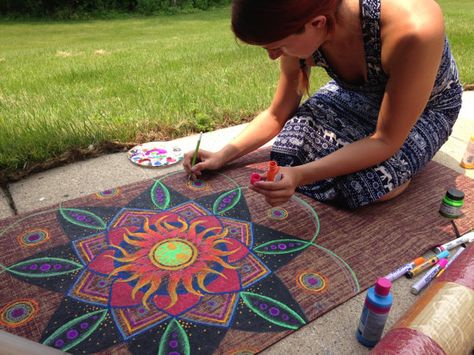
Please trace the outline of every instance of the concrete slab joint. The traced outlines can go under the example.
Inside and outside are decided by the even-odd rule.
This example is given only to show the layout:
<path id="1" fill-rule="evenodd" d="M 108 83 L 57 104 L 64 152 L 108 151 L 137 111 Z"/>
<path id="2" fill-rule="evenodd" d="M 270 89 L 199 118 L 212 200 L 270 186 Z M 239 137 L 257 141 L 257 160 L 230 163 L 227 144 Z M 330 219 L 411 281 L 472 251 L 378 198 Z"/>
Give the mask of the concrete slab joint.
<path id="1" fill-rule="evenodd" d="M 5 187 L 2 186 L 0 190 L 0 219 L 9 217 L 17 214 L 16 208 L 12 197 L 8 188 L 8 187 L 9 186 Z"/>

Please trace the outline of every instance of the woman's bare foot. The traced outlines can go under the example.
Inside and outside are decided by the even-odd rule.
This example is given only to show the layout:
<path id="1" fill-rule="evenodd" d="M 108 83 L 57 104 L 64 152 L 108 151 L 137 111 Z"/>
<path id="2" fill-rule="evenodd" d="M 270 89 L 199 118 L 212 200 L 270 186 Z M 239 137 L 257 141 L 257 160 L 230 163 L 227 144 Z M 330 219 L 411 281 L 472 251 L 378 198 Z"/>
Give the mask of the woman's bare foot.
<path id="1" fill-rule="evenodd" d="M 379 202 L 386 201 L 394 198 L 404 192 L 408 186 L 411 180 L 411 179 L 404 183 L 383 196 L 379 199 L 376 201 Z"/>

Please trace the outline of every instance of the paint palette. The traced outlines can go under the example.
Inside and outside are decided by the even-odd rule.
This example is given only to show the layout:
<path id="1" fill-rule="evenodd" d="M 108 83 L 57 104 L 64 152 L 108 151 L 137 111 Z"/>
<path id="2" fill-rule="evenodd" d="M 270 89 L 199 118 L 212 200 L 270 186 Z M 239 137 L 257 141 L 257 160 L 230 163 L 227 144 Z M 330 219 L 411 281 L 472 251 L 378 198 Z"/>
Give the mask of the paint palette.
<path id="1" fill-rule="evenodd" d="M 129 150 L 128 157 L 131 162 L 137 165 L 145 167 L 161 167 L 171 165 L 177 163 L 183 159 L 184 153 L 180 147 L 171 145 L 164 142 L 149 142 L 139 145 L 138 145 Z"/>

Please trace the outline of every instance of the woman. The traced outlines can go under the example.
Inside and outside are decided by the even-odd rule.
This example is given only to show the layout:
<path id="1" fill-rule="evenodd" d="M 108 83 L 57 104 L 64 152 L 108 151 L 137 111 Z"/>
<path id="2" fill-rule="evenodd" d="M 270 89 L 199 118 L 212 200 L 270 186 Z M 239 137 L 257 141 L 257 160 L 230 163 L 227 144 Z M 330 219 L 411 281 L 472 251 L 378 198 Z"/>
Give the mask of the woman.
<path id="1" fill-rule="evenodd" d="M 413 176 L 425 166 L 448 138 L 460 110 L 462 89 L 445 34 L 442 13 L 434 0 L 288 0 L 234 0 L 232 8 L 232 28 L 236 36 L 244 42 L 264 47 L 272 60 L 280 59 L 280 77 L 274 97 L 269 108 L 257 116 L 238 137 L 218 152 L 199 151 L 199 163 L 191 167 L 191 152 L 185 156 L 184 167 L 189 172 L 199 176 L 204 169 L 217 169 L 229 162 L 258 148 L 278 134 L 270 156 L 281 165 L 282 180 L 275 182 L 259 182 L 250 188 L 265 196 L 268 203 L 273 206 L 286 202 L 297 190 L 318 200 L 353 208 L 392 198 L 404 191 Z M 333 79 L 300 106 L 302 95 L 308 84 L 311 66 L 322 66 Z"/>

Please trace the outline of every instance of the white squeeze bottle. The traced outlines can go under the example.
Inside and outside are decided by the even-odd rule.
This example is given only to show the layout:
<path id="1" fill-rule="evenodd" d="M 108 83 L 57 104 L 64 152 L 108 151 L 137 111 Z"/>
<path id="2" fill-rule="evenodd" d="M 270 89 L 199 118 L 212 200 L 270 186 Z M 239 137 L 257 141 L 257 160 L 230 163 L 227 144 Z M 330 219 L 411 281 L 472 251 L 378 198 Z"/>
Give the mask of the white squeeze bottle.
<path id="1" fill-rule="evenodd" d="M 471 136 L 467 146 L 461 162 L 461 166 L 466 169 L 474 169 L 474 135 L 472 136 Z"/>

